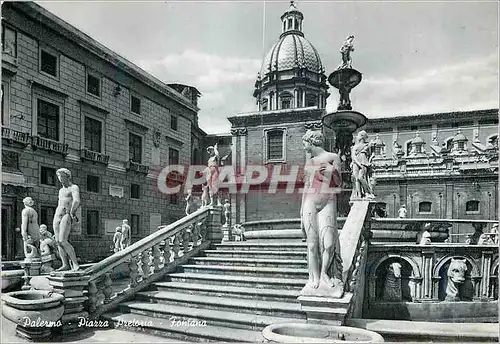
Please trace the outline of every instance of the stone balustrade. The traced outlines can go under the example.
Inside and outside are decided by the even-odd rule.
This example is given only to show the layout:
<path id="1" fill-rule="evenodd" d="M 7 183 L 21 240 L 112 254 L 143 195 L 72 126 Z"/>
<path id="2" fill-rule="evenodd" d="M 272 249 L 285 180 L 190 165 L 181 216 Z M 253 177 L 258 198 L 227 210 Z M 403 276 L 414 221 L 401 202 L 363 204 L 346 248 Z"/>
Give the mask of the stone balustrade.
<path id="1" fill-rule="evenodd" d="M 60 154 L 66 155 L 68 154 L 68 150 L 69 146 L 70 145 L 37 136 L 32 136 L 31 139 L 31 144 L 34 150 L 35 149 L 40 148 L 48 151 L 51 152 L 62 153 Z"/>
<path id="2" fill-rule="evenodd" d="M 85 270 L 84 274 L 89 276 L 88 281 L 88 299 L 87 310 L 91 317 L 96 317 L 118 305 L 118 303 L 159 279 L 166 273 L 174 271 L 180 265 L 186 263 L 188 259 L 209 246 L 211 242 L 220 242 L 222 237 L 221 228 L 221 209 L 217 207 L 205 207 L 169 225 L 160 227 L 156 232 L 94 265 Z M 119 270 L 125 265 L 127 269 L 127 277 L 118 283 Z"/>
<path id="3" fill-rule="evenodd" d="M 31 135 L 28 133 L 23 132 L 11 129 L 12 128 L 2 127 L 2 138 L 8 140 L 9 143 L 15 142 L 27 145 L 32 142 L 31 141 Z"/>
<path id="4" fill-rule="evenodd" d="M 148 174 L 149 172 L 149 166 L 138 163 L 131 160 L 129 160 L 126 165 L 126 169 L 129 171 L 132 171 L 144 174 Z"/>
<path id="5" fill-rule="evenodd" d="M 80 156 L 82 160 L 88 160 L 94 162 L 101 163 L 106 165 L 110 162 L 109 161 L 110 156 L 105 154 L 93 151 L 86 149 L 82 149 L 80 152 Z"/>

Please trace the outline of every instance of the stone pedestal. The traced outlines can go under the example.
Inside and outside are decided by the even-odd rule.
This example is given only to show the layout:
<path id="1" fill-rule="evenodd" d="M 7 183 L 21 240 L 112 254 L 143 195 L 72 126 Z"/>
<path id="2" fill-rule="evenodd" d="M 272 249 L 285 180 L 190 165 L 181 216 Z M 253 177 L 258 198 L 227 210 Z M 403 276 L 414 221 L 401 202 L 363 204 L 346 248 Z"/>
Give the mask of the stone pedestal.
<path id="1" fill-rule="evenodd" d="M 42 274 L 46 274 L 50 273 L 55 270 L 54 269 L 53 264 L 55 260 L 55 255 L 53 254 L 49 254 L 51 255 L 46 255 L 41 257 L 41 267 L 40 271 Z"/>
<path id="2" fill-rule="evenodd" d="M 89 298 L 83 293 L 88 284 L 88 276 L 84 275 L 83 271 L 71 272 L 63 271 L 65 272 L 52 272 L 49 278 L 50 285 L 54 287 L 54 291 L 64 296 L 64 312 L 61 320 L 62 324 L 60 329 L 63 335 L 83 329 L 78 327 L 78 323 L 81 318 L 87 319 L 89 315 L 88 312 L 84 311 L 84 304 Z"/>
<path id="3" fill-rule="evenodd" d="M 214 206 L 210 208 L 210 213 L 206 220 L 206 239 L 214 243 L 219 243 L 223 240 L 222 223 L 222 206 Z"/>
<path id="4" fill-rule="evenodd" d="M 42 261 L 39 257 L 34 259 L 26 259 L 21 263 L 21 267 L 23 268 L 25 272 L 23 277 L 24 281 L 24 285 L 22 286 L 22 290 L 28 290 L 31 288 L 30 285 L 30 281 L 33 276 L 39 276 L 41 273 Z"/>
<path id="5" fill-rule="evenodd" d="M 232 241 L 233 240 L 230 226 L 227 223 L 222 226 L 222 233 L 223 235 L 222 242 Z"/>
<path id="6" fill-rule="evenodd" d="M 352 297 L 352 293 L 345 293 L 342 298 L 338 298 L 319 296 L 300 296 L 298 299 L 301 305 L 302 311 L 306 312 L 307 319 L 307 323 L 315 324 L 334 325 L 342 325 L 344 324 Z"/>

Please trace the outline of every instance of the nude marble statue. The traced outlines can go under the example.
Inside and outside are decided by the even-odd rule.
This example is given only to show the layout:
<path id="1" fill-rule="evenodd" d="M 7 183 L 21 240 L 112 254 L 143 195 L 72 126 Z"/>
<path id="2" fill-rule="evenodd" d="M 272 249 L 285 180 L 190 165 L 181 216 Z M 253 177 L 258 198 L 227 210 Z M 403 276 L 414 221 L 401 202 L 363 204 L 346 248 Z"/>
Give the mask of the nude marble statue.
<path id="1" fill-rule="evenodd" d="M 373 183 L 371 179 L 372 177 L 372 162 L 371 164 L 373 143 L 368 143 L 368 134 L 363 130 L 358 133 L 355 144 L 352 148 L 352 161 L 351 165 L 354 182 L 351 199 L 358 199 L 362 198 L 371 199 L 375 198 L 372 188 Z"/>
<path id="2" fill-rule="evenodd" d="M 121 237 L 120 241 L 121 251 L 131 245 L 131 228 L 128 223 L 128 219 L 124 219 L 122 223 L 121 230 Z"/>
<path id="3" fill-rule="evenodd" d="M 218 207 L 222 205 L 219 196 L 218 198 L 219 180 L 219 168 L 221 160 L 218 148 L 217 142 L 214 146 L 209 146 L 207 149 L 209 156 L 206 172 L 207 181 L 210 200 L 209 206 L 213 206 L 217 203 Z"/>
<path id="4" fill-rule="evenodd" d="M 67 168 L 62 168 L 56 171 L 56 174 L 62 186 L 59 192 L 59 198 L 58 205 L 55 212 L 53 224 L 54 233 L 60 256 L 62 261 L 62 265 L 57 271 L 71 270 L 75 271 L 79 270 L 79 266 L 73 246 L 69 243 L 68 239 L 72 226 L 73 222 L 79 222 L 76 213 L 80 205 L 80 194 L 79 187 L 72 183 L 71 173 Z"/>
<path id="5" fill-rule="evenodd" d="M 304 169 L 304 188 L 302 196 L 301 215 L 301 225 L 306 236 L 309 279 L 306 285 L 302 290 L 302 295 L 321 295 L 335 297 L 341 297 L 343 293 L 342 270 L 342 260 L 340 255 L 339 238 L 337 228 L 337 217 L 336 194 L 332 192 L 325 192 L 325 186 L 341 186 L 340 168 L 342 162 L 337 154 L 325 151 L 322 147 L 323 141 L 323 136 L 321 132 L 308 130 L 302 139 L 305 152 L 310 153 L 310 158 L 306 162 Z"/>
<path id="6" fill-rule="evenodd" d="M 116 227 L 115 229 L 115 233 L 113 237 L 113 252 L 118 252 L 122 250 L 121 242 L 122 234 L 122 228 L 120 227 Z"/>
<path id="7" fill-rule="evenodd" d="M 33 199 L 30 197 L 26 197 L 23 201 L 25 207 L 21 213 L 22 220 L 21 225 L 21 233 L 24 245 L 24 249 L 25 257 L 32 259 L 38 256 L 38 252 L 37 247 L 39 246 L 40 236 L 38 221 L 38 215 L 36 211 L 33 207 L 34 203 Z"/>

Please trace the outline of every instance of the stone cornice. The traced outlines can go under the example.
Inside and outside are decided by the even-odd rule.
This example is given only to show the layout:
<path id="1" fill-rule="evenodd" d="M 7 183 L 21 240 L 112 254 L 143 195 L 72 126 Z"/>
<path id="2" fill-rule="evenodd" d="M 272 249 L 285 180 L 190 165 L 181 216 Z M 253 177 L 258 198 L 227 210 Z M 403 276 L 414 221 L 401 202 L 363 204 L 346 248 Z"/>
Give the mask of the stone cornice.
<path id="1" fill-rule="evenodd" d="M 321 117 L 325 110 L 316 108 L 300 108 L 296 109 L 274 110 L 269 111 L 255 112 L 233 116 L 228 118 L 233 128 L 248 127 L 253 127 L 263 125 L 292 123 L 311 122 L 320 121 Z"/>

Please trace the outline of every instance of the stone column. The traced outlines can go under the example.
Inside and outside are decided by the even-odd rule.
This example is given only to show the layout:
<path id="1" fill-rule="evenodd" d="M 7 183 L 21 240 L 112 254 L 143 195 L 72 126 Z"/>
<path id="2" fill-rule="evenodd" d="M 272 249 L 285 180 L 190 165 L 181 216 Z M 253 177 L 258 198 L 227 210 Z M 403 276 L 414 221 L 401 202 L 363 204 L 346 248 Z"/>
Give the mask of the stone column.
<path id="1" fill-rule="evenodd" d="M 297 89 L 295 89 L 294 92 L 294 106 L 292 107 L 297 108 L 299 107 L 298 103 L 299 104 L 298 100 L 299 94 Z"/>
<path id="2" fill-rule="evenodd" d="M 422 283 L 422 289 L 421 301 L 429 301 L 436 300 L 438 292 L 436 289 L 433 294 L 433 285 L 436 286 L 433 282 L 432 269 L 433 271 L 434 249 L 432 248 L 423 248 L 422 253 L 422 274 L 423 278 Z"/>
<path id="3" fill-rule="evenodd" d="M 64 271 L 60 272 L 52 272 L 48 279 L 49 279 L 49 284 L 53 287 L 55 292 L 63 295 L 64 299 L 63 303 L 64 307 L 64 312 L 61 320 L 62 324 L 61 331 L 63 335 L 84 329 L 86 327 L 79 327 L 78 322 L 82 319 L 88 319 L 89 315 L 87 311 L 84 311 L 84 304 L 88 299 L 84 292 L 88 284 L 89 276 L 83 274 L 83 271 L 69 272 L 71 271 Z"/>
<path id="4" fill-rule="evenodd" d="M 493 251 L 488 251 L 484 250 L 482 253 L 481 262 L 481 272 L 480 291 L 479 295 L 480 299 L 489 299 L 490 280 L 491 260 L 492 262 Z"/>

